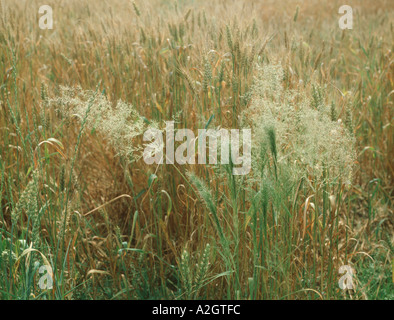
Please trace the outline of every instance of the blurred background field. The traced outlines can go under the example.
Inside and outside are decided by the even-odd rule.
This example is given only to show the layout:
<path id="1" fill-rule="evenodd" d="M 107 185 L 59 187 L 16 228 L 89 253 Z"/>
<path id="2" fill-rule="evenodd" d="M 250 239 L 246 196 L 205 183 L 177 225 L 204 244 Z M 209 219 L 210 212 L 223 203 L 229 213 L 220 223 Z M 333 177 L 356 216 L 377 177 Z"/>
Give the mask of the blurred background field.
<path id="1" fill-rule="evenodd" d="M 38 25 L 40 1 L 21 1 L 1 0 L 0 13 L 0 299 L 393 299 L 394 256 L 393 183 L 393 161 L 394 1 L 346 1 L 353 9 L 353 30 L 341 30 L 338 25 L 340 1 L 167 1 L 161 0 L 139 1 L 45 1 L 53 8 L 54 30 L 41 30 Z M 142 130 L 151 126 L 161 128 L 167 120 L 176 120 L 176 129 L 227 128 L 252 128 L 253 164 L 251 173 L 245 176 L 232 176 L 231 165 L 146 165 L 141 158 Z M 350 265 L 354 270 L 354 290 L 342 291 L 338 285 L 341 265 Z M 53 271 L 53 289 L 42 289 L 39 267 L 45 264 Z"/>

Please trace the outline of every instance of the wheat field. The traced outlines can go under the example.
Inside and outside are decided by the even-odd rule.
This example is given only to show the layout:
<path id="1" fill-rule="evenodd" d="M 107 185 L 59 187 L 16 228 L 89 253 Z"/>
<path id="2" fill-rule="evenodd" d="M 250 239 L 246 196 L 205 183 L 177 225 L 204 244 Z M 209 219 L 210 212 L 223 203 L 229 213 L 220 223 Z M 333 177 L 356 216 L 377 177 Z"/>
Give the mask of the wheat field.
<path id="1" fill-rule="evenodd" d="M 251 299 L 308 299 L 394 299 L 394 247 L 393 192 L 394 2 L 389 0 L 339 1 L 241 0 L 195 1 L 189 0 L 167 1 L 90 0 L 45 1 L 53 10 L 53 29 L 41 29 L 39 25 L 41 1 L 0 0 L 0 299 L 63 300 L 94 299 Z M 175 122 L 175 131 L 186 128 L 196 132 L 200 129 L 251 129 L 251 171 L 244 175 L 233 175 L 234 163 L 200 164 L 147 164 L 142 156 L 146 144 L 142 135 L 150 128 L 164 132 L 167 121 Z M 338 9 L 345 3 L 353 8 L 353 28 L 341 30 Z M 341 288 L 342 266 L 351 267 L 353 288 Z"/>

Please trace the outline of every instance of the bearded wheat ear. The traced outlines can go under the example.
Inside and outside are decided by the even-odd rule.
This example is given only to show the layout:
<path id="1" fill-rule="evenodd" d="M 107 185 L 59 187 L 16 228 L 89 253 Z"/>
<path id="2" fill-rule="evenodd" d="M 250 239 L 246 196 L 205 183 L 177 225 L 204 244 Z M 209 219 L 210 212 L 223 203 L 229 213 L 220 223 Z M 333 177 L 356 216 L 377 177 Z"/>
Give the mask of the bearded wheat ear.
<path id="1" fill-rule="evenodd" d="M 335 103 L 333 101 L 330 106 L 330 113 L 331 121 L 335 122 L 336 120 L 337 122 L 337 116 L 335 107 Z"/>
<path id="2" fill-rule="evenodd" d="M 4 0 L 1 0 L 0 3 L 0 16 L 2 24 L 5 29 L 7 21 L 8 20 L 8 16 L 7 12 L 8 12 L 7 8 L 5 8 Z"/>
<path id="3" fill-rule="evenodd" d="M 141 15 L 141 13 L 135 1 L 133 1 L 132 4 L 135 12 L 138 17 L 142 16 Z"/>
<path id="4" fill-rule="evenodd" d="M 192 278 L 193 280 L 193 274 L 190 265 L 190 257 L 187 251 L 185 249 L 181 255 L 180 264 L 181 278 L 184 290 L 188 298 L 193 289 L 193 283 Z"/>
<path id="5" fill-rule="evenodd" d="M 231 32 L 229 25 L 226 25 L 226 37 L 228 46 L 231 52 L 233 52 L 233 42 Z"/>
<path id="6" fill-rule="evenodd" d="M 193 95 L 193 96 L 197 96 L 197 89 L 195 85 L 195 83 L 190 74 L 184 69 L 179 69 L 178 71 L 183 75 Z"/>
<path id="7" fill-rule="evenodd" d="M 203 85 L 203 92 L 207 93 L 208 92 L 208 88 L 211 82 L 212 76 L 212 69 L 211 65 L 208 60 L 209 59 L 204 59 L 204 67 L 203 82 L 202 87 Z"/>
<path id="8" fill-rule="evenodd" d="M 210 250 L 211 248 L 210 244 L 207 244 L 204 250 L 203 254 L 201 258 L 201 262 L 197 265 L 197 276 L 195 280 L 195 284 L 194 285 L 196 293 L 195 294 L 197 297 L 198 292 L 202 287 L 203 286 L 206 279 L 209 265 Z"/>
<path id="9" fill-rule="evenodd" d="M 60 239 L 64 239 L 65 235 L 67 234 L 69 225 L 70 223 L 72 208 L 72 203 L 70 200 L 66 208 L 67 209 L 64 209 L 58 221 L 59 225 L 58 234 L 58 238 Z"/>
<path id="10" fill-rule="evenodd" d="M 32 241 L 36 248 L 39 248 L 41 240 L 40 236 L 41 222 L 39 209 L 38 204 L 38 198 L 39 190 L 38 185 L 39 181 L 38 180 L 39 176 L 38 175 L 38 171 L 33 172 L 32 181 L 31 193 L 30 193 L 27 206 L 28 206 L 28 214 L 32 222 Z"/>

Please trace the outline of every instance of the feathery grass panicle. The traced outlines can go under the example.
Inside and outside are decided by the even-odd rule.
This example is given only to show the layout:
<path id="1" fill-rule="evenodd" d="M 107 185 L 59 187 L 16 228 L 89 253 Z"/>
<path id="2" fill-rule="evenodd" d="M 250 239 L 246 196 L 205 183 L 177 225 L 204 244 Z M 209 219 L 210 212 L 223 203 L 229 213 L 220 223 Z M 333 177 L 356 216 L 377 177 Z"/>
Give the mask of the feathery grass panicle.
<path id="1" fill-rule="evenodd" d="M 19 199 L 16 205 L 11 214 L 12 222 L 13 225 L 16 225 L 19 221 L 22 210 L 26 210 L 26 214 L 31 220 L 33 227 L 38 225 L 39 221 L 38 220 L 39 215 L 38 208 L 38 198 L 37 200 L 39 190 L 38 187 L 38 176 L 39 178 L 38 170 L 34 171 L 30 180 L 25 188 L 21 194 Z M 37 233 L 37 229 L 35 229 L 35 233 L 32 238 L 37 239 L 38 235 Z"/>
<path id="2" fill-rule="evenodd" d="M 258 73 L 255 80 L 251 105 L 244 113 L 244 118 L 252 121 L 246 121 L 244 125 L 251 125 L 254 139 L 254 166 L 260 166 L 260 151 L 261 145 L 267 143 L 271 150 L 278 150 L 272 153 L 278 157 L 278 163 L 292 167 L 295 175 L 299 177 L 312 175 L 313 179 L 322 180 L 324 168 L 328 170 L 330 179 L 333 180 L 339 177 L 345 177 L 344 181 L 350 183 L 355 156 L 354 149 L 354 137 L 342 124 L 332 120 L 333 113 L 329 106 L 324 105 L 322 90 L 312 82 L 312 104 L 307 92 L 296 89 L 285 89 L 282 81 L 284 73 L 281 65 L 265 65 L 257 67 Z M 275 132 L 276 140 L 271 135 L 266 132 Z M 274 139 L 277 145 L 273 146 Z"/>
<path id="3" fill-rule="evenodd" d="M 61 86 L 59 95 L 49 100 L 50 105 L 59 110 L 62 115 L 68 117 L 76 117 L 81 119 L 85 114 L 87 118 L 86 124 L 87 128 L 94 130 L 106 137 L 120 155 L 130 159 L 133 157 L 135 152 L 142 149 L 135 142 L 136 138 L 140 136 L 144 131 L 146 125 L 143 119 L 132 105 L 126 103 L 120 100 L 114 105 L 102 94 L 95 95 L 95 91 L 83 90 L 79 87 L 74 88 Z M 89 113 L 86 112 L 90 105 Z"/>
<path id="4" fill-rule="evenodd" d="M 37 30 L 37 8 L 30 10 L 30 1 L 0 1 L 0 299 L 327 299 L 390 298 L 391 261 L 392 207 L 392 116 L 393 50 L 392 41 L 394 1 L 364 0 L 358 4 L 356 32 L 338 28 L 338 14 L 332 14 L 333 3 L 310 0 L 298 5 L 293 1 L 264 2 L 252 0 L 218 2 L 205 0 L 183 1 L 153 0 L 142 2 L 130 0 L 94 1 L 67 0 L 53 10 L 56 28 L 52 30 Z M 231 129 L 252 128 L 253 168 L 248 175 L 235 177 L 231 173 L 236 164 L 180 165 L 148 165 L 138 158 L 144 145 L 140 136 L 150 125 L 167 135 L 163 122 L 176 119 L 177 127 L 195 130 L 211 127 Z M 56 290 L 40 290 L 36 264 L 14 263 L 31 243 L 50 259 L 56 278 Z M 341 264 L 354 265 L 360 285 L 352 292 L 338 290 L 337 271 Z M 150 143 L 152 153 L 165 150 L 167 138 Z M 35 174 L 24 177 L 33 168 L 39 168 L 39 184 L 35 186 Z M 353 254 L 356 249 L 370 255 L 376 262 L 372 268 L 369 256 Z M 217 154 L 220 158 L 224 140 L 216 135 L 219 145 Z M 105 93 L 80 89 L 94 88 L 98 82 Z M 353 188 L 344 188 L 343 183 L 351 180 L 354 175 Z M 356 152 L 358 169 L 352 170 Z"/>

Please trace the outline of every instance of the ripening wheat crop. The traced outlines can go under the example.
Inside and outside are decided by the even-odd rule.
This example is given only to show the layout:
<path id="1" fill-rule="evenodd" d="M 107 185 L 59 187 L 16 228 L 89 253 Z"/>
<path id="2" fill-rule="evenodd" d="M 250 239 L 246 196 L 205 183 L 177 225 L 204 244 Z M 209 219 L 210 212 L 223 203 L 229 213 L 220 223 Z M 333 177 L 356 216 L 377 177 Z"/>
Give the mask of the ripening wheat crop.
<path id="1" fill-rule="evenodd" d="M 341 30 L 338 25 L 340 1 L 164 1 L 92 1 L 86 0 L 46 1 L 54 10 L 53 30 L 41 30 L 38 25 L 40 1 L 0 1 L 0 299 L 392 299 L 393 229 L 393 74 L 393 1 L 380 0 L 348 1 L 353 10 L 353 30 Z M 174 121 L 174 135 L 182 130 L 251 129 L 251 170 L 245 175 L 233 176 L 234 162 L 146 164 L 142 155 L 148 143 L 143 138 L 145 131 L 153 127 L 165 135 L 167 121 Z M 340 269 L 345 264 L 355 269 L 354 290 L 343 290 L 339 287 Z M 47 279 L 42 281 L 41 266 L 47 268 Z M 156 147 L 168 147 L 167 139 Z M 195 145 L 195 158 L 199 157 L 199 148 Z M 175 141 L 176 148 L 186 141 Z M 224 145 L 220 140 L 219 155 Z"/>

